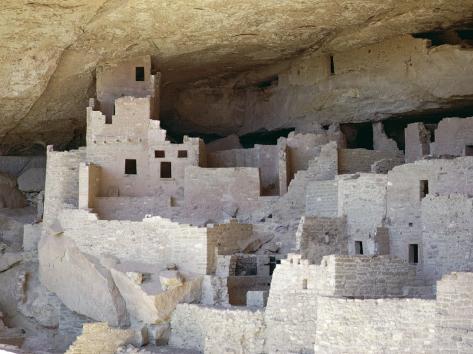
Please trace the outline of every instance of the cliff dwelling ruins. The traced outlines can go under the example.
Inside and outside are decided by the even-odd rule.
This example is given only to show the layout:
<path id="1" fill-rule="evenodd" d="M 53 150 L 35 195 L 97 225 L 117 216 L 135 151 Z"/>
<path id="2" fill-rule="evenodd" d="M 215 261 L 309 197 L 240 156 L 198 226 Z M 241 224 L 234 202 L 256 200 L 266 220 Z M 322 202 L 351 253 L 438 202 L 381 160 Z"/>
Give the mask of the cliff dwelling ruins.
<path id="1" fill-rule="evenodd" d="M 239 1 L 5 0 L 0 5 L 0 353 L 37 354 L 170 354 L 463 353 L 473 353 L 473 0 L 409 1 Z"/>

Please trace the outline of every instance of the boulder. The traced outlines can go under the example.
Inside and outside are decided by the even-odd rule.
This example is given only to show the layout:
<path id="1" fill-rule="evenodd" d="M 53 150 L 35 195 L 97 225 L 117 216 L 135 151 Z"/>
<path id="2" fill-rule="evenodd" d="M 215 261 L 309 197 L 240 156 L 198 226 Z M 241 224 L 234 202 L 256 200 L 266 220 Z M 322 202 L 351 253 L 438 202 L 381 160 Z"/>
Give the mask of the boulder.
<path id="1" fill-rule="evenodd" d="M 29 168 L 19 176 L 17 181 L 19 189 L 24 192 L 38 192 L 44 190 L 45 182 L 45 178 L 46 172 L 45 168 Z"/>
<path id="2" fill-rule="evenodd" d="M 169 289 L 184 285 L 183 284 L 183 279 L 179 271 L 175 270 L 168 270 L 160 272 L 159 277 L 162 289 L 166 290 Z"/>
<path id="3" fill-rule="evenodd" d="M 179 274 L 179 276 L 174 275 L 166 278 L 172 281 L 173 286 L 163 288 L 161 281 L 161 273 L 155 272 L 151 269 L 146 272 L 146 277 L 142 279 L 141 283 L 136 281 L 136 277 L 130 277 L 129 272 L 137 273 L 137 268 L 128 269 L 128 265 L 118 265 L 110 270 L 115 283 L 126 302 L 126 307 L 132 319 L 148 324 L 154 324 L 169 320 L 171 314 L 178 303 L 199 301 L 201 296 L 201 277 L 188 276 L 185 278 Z M 176 285 L 179 278 L 180 285 Z M 166 272 L 176 272 L 174 271 L 163 271 Z"/>
<path id="4" fill-rule="evenodd" d="M 83 327 L 83 332 L 70 347 L 65 354 L 93 353 L 108 354 L 115 354 L 118 348 L 124 345 L 134 343 L 136 336 L 135 330 L 131 329 L 124 329 L 112 328 L 106 323 L 97 323 L 86 323 Z"/>
<path id="5" fill-rule="evenodd" d="M 114 326 L 123 326 L 129 323 L 124 300 L 114 282 L 109 270 L 104 267 L 95 258 L 80 251 L 73 241 L 62 235 L 58 236 L 44 235 L 40 241 L 38 250 L 40 279 L 47 289 L 55 293 L 66 306 L 76 312 L 98 321 L 105 321 Z"/>

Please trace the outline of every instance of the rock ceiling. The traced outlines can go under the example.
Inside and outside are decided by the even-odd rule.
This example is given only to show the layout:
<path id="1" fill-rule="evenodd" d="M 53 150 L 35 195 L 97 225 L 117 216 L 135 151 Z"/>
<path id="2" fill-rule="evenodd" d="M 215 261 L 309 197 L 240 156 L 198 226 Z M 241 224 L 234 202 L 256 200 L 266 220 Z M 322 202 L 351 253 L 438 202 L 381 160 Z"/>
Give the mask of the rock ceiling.
<path id="1" fill-rule="evenodd" d="M 0 4 L 0 133 L 4 154 L 13 146 L 18 151 L 33 144 L 65 143 L 78 133 L 85 123 L 85 106 L 94 89 L 94 68 L 99 62 L 151 53 L 157 67 L 163 72 L 164 90 L 168 84 L 181 83 L 225 72 L 231 73 L 294 56 L 306 51 L 334 52 L 363 45 L 404 33 L 420 32 L 449 27 L 471 21 L 473 0 L 264 0 L 17 0 L 3 0 Z"/>

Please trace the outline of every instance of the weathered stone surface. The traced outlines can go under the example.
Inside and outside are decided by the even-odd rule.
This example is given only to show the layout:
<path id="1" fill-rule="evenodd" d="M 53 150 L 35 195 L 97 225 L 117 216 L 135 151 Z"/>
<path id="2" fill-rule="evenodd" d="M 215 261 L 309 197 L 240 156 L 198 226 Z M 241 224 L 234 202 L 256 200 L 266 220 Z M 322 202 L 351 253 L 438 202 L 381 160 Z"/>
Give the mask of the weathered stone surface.
<path id="1" fill-rule="evenodd" d="M 135 336 L 135 331 L 132 329 L 118 329 L 109 327 L 107 323 L 92 323 L 88 324 L 84 324 L 82 335 L 78 337 L 76 341 L 69 348 L 66 353 L 67 354 L 98 353 L 105 354 L 114 354 L 119 347 L 126 344 L 133 343 Z"/>
<path id="2" fill-rule="evenodd" d="M 0 272 L 7 270 L 17 264 L 22 260 L 22 256 L 21 253 L 3 253 L 5 254 L 0 254 Z"/>
<path id="3" fill-rule="evenodd" d="M 124 301 L 113 281 L 109 271 L 91 256 L 81 253 L 72 241 L 63 236 L 52 236 L 46 235 L 41 240 L 39 246 L 40 273 L 41 281 L 49 290 L 57 294 L 64 304 L 74 311 L 97 320 L 106 321 L 114 326 L 128 324 L 128 319 Z"/>
<path id="4" fill-rule="evenodd" d="M 45 182 L 45 172 L 46 174 L 45 168 L 30 168 L 24 172 L 19 176 L 17 181 L 18 183 L 18 187 L 21 191 L 28 192 L 38 192 L 44 190 Z"/>
<path id="5" fill-rule="evenodd" d="M 288 57 L 304 50 L 334 52 L 379 41 L 397 34 L 427 31 L 464 21 L 473 8 L 470 0 L 412 1 L 370 1 L 338 3 L 326 0 L 314 2 L 295 1 L 275 4 L 267 0 L 257 2 L 246 0 L 233 4 L 206 0 L 198 6 L 189 2 L 134 1 L 130 2 L 98 0 L 93 1 L 77 0 L 41 2 L 33 1 L 26 3 L 8 0 L 1 3 L 0 38 L 3 45 L 0 52 L 0 75 L 4 84 L 0 90 L 0 104 L 3 123 L 0 133 L 2 144 L 24 146 L 38 140 L 42 143 L 63 143 L 73 138 L 75 128 L 84 126 L 83 108 L 89 95 L 88 90 L 93 81 L 93 71 L 97 62 L 113 58 L 133 57 L 145 53 L 154 54 L 168 80 L 174 82 L 207 76 L 223 70 L 234 71 Z M 214 124 L 222 126 L 224 119 Z"/>
<path id="6" fill-rule="evenodd" d="M 126 272 L 119 270 L 127 267 L 118 264 L 117 268 L 112 268 L 111 273 L 116 285 L 124 299 L 126 304 L 126 309 L 133 319 L 148 324 L 154 324 L 169 320 L 171 314 L 177 304 L 183 302 L 196 302 L 200 300 L 201 294 L 201 277 L 193 277 L 165 278 L 172 282 L 172 286 L 163 286 L 161 282 L 162 273 L 147 273 L 147 279 L 142 283 L 138 283 L 129 277 Z M 174 282 L 175 279 L 179 279 L 179 283 Z M 175 271 L 164 271 L 167 272 L 177 272 Z"/>

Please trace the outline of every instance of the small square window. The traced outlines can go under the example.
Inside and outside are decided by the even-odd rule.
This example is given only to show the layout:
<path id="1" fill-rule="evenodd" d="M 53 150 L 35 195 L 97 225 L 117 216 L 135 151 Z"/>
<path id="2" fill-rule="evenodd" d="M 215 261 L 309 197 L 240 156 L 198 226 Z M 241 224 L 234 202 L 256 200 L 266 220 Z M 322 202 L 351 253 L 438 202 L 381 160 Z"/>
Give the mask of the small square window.
<path id="1" fill-rule="evenodd" d="M 363 246 L 362 241 L 355 241 L 355 254 L 358 255 L 363 255 Z"/>
<path id="2" fill-rule="evenodd" d="M 130 175 L 136 175 L 137 173 L 137 163 L 136 159 L 126 159 L 125 162 L 125 174 Z"/>
<path id="3" fill-rule="evenodd" d="M 413 264 L 417 264 L 418 262 L 418 244 L 409 244 L 409 263 Z"/>
<path id="4" fill-rule="evenodd" d="M 165 151 L 163 150 L 155 150 L 155 158 L 164 158 L 165 156 Z"/>
<path id="5" fill-rule="evenodd" d="M 186 158 L 188 157 L 188 153 L 187 150 L 178 150 L 178 158 Z"/>
<path id="6" fill-rule="evenodd" d="M 136 81 L 145 81 L 145 72 L 144 67 L 136 67 L 135 71 L 135 75 Z"/>

